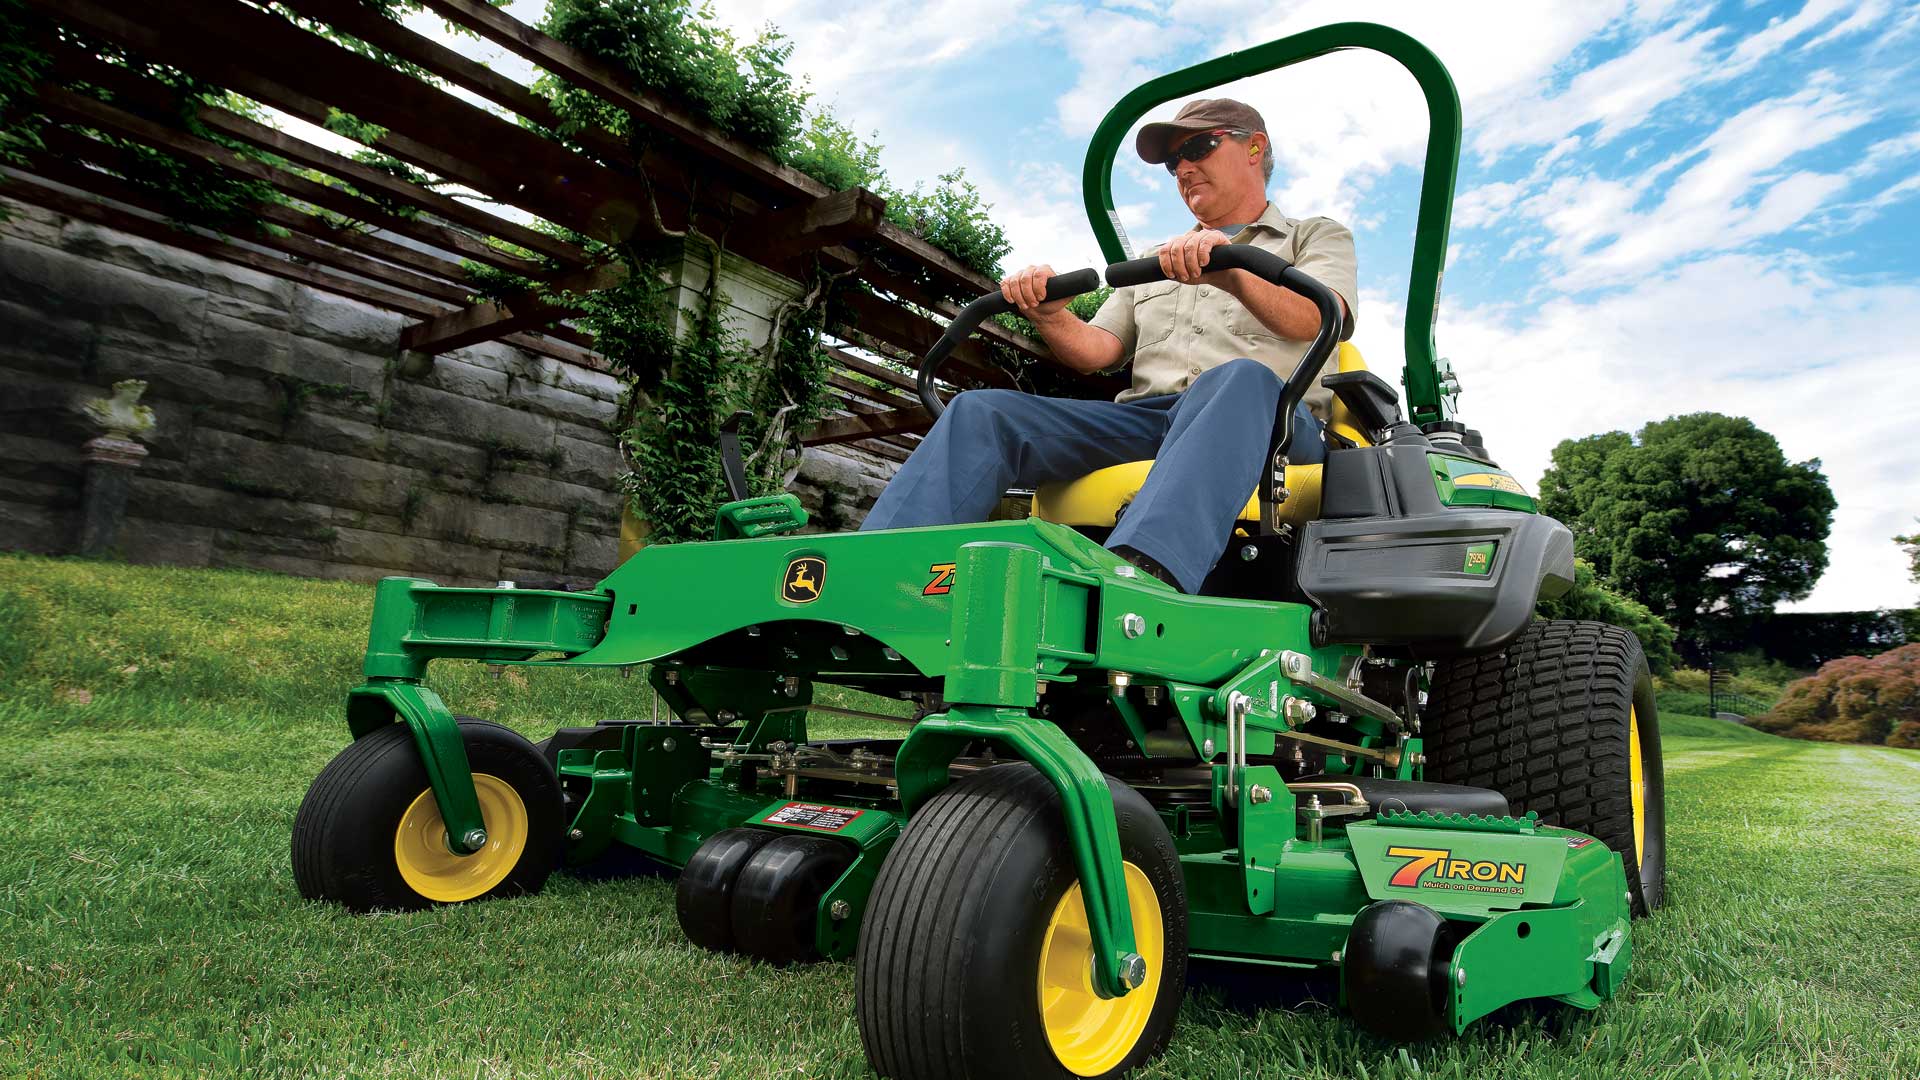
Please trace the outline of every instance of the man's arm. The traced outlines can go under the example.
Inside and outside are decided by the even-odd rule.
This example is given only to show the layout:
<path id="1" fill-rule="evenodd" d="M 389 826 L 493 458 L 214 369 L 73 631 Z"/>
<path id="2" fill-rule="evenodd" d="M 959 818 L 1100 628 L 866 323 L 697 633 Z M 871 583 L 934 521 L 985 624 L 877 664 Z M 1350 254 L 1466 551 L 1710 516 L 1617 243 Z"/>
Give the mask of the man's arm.
<path id="1" fill-rule="evenodd" d="M 1230 243 L 1226 234 L 1217 230 L 1203 230 L 1175 237 L 1161 249 L 1159 256 L 1163 271 L 1172 279 L 1189 284 L 1204 282 L 1222 288 L 1249 310 L 1268 330 L 1285 339 L 1299 341 L 1311 340 L 1321 327 L 1318 307 L 1310 300 L 1281 286 L 1270 283 L 1244 270 L 1205 272 L 1212 248 Z M 1345 322 L 1351 325 L 1351 312 L 1344 297 L 1336 290 Z"/>
<path id="2" fill-rule="evenodd" d="M 1055 274 L 1051 267 L 1042 265 L 1027 268 L 1002 282 L 1002 294 L 1033 324 L 1060 364 L 1073 370 L 1085 373 L 1099 372 L 1114 366 L 1122 359 L 1125 346 L 1114 334 L 1086 323 L 1067 309 L 1068 300 L 1045 301 L 1046 282 Z"/>

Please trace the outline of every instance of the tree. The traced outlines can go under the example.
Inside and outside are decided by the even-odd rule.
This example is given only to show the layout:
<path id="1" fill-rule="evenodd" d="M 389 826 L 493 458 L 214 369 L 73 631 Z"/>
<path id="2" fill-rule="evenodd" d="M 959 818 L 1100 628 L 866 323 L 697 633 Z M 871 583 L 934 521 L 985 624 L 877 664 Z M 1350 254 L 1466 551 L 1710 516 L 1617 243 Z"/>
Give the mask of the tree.
<path id="1" fill-rule="evenodd" d="M 1910 580 L 1920 584 L 1920 531 L 1916 531 L 1913 535 L 1895 536 L 1894 541 L 1902 547 L 1910 562 Z M 1920 517 L 1915 520 L 1920 523 Z"/>
<path id="2" fill-rule="evenodd" d="M 1591 563 L 1602 585 L 1644 603 L 1690 639 L 1711 616 L 1763 613 L 1780 601 L 1804 598 L 1827 566 L 1826 544 L 1836 503 L 1817 459 L 1789 464 L 1775 439 L 1747 419 L 1701 412 L 1646 424 L 1636 439 L 1618 430 L 1560 443 L 1541 485 L 1541 509 L 1572 529 L 1577 554 Z"/>
<path id="3" fill-rule="evenodd" d="M 1791 737 L 1910 747 L 1920 746 L 1920 642 L 1870 657 L 1847 656 L 1824 665 L 1815 675 L 1791 683 L 1771 711 L 1753 719 L 1753 727 Z"/>

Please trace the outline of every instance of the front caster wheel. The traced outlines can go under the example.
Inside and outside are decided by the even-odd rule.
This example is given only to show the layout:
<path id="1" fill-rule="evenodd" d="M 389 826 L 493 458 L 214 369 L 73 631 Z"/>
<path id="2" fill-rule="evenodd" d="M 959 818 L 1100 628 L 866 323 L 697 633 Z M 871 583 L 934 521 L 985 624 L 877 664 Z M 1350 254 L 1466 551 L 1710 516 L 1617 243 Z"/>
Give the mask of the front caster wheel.
<path id="1" fill-rule="evenodd" d="M 1348 1007 L 1360 1027 L 1381 1038 L 1398 1042 L 1425 1040 L 1447 1030 L 1450 961 L 1459 937 L 1455 925 L 1425 905 L 1406 901 L 1381 901 L 1364 908 L 1353 922 L 1343 956 L 1342 972 Z"/>
<path id="2" fill-rule="evenodd" d="M 561 793 L 553 771 L 531 743 L 507 727 L 463 717 L 458 722 L 473 773 L 488 842 L 482 850 L 461 856 L 448 847 L 444 825 L 409 727 L 401 722 L 356 740 L 332 760 L 312 784 L 296 816 L 292 837 L 292 864 L 302 897 L 335 901 L 355 911 L 420 909 L 431 905 L 538 892 L 554 866 L 560 850 L 562 823 Z"/>
<path id="3" fill-rule="evenodd" d="M 1116 1077 L 1163 1051 L 1186 987 L 1187 911 L 1178 854 L 1160 818 L 1136 791 L 1110 779 L 1137 949 L 1147 965 L 1145 984 L 1119 999 L 1100 998 L 1092 988 L 1092 939 L 1058 794 L 1044 776 L 1025 764 L 987 769 L 947 788 L 916 812 L 881 868 L 862 927 L 856 962 L 856 1011 L 863 1043 L 876 1071 L 895 1080 L 963 1077 Z"/>

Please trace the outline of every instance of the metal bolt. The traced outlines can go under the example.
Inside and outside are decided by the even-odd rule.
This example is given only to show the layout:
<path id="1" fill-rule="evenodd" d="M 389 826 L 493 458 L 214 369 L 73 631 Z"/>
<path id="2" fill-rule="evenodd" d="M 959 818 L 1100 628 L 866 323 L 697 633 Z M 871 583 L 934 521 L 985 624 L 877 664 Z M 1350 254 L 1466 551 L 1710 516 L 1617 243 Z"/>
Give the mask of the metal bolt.
<path id="1" fill-rule="evenodd" d="M 1112 689 L 1125 690 L 1130 684 L 1131 677 L 1130 673 L 1122 671 L 1109 671 L 1109 684 Z"/>
<path id="2" fill-rule="evenodd" d="M 1203 756 L 1210 757 L 1215 753 L 1215 744 L 1213 740 L 1209 738 L 1204 740 L 1201 748 Z"/>
<path id="3" fill-rule="evenodd" d="M 585 834 L 583 830 L 575 828 L 569 831 L 569 838 L 574 841 L 578 841 L 583 839 Z"/>
<path id="4" fill-rule="evenodd" d="M 669 669 L 665 674 L 665 680 L 668 685 L 678 685 L 680 678 L 680 674 L 677 670 Z"/>
<path id="5" fill-rule="evenodd" d="M 1464 967 L 1456 968 L 1456 982 L 1459 987 L 1465 987 L 1467 980 L 1467 974 Z"/>
<path id="6" fill-rule="evenodd" d="M 515 589 L 517 586 L 515 581 L 509 580 L 500 580 L 496 582 L 496 587 L 500 589 Z"/>
<path id="7" fill-rule="evenodd" d="M 747 628 L 747 634 L 751 637 L 757 637 L 761 636 L 762 632 L 761 628 L 757 625 L 752 625 Z"/>
<path id="8" fill-rule="evenodd" d="M 677 747 L 677 743 L 675 739 L 670 736 L 662 740 L 661 747 L 662 751 L 672 753 Z"/>
<path id="9" fill-rule="evenodd" d="M 1129 991 L 1143 986 L 1147 976 L 1146 960 L 1136 953 L 1129 953 L 1120 959 L 1119 974 L 1121 984 Z"/>
<path id="10" fill-rule="evenodd" d="M 1343 950 L 1335 949 L 1331 954 L 1331 961 L 1336 964 L 1343 963 Z"/>
<path id="11" fill-rule="evenodd" d="M 716 718 L 723 725 L 730 724 L 738 718 L 738 714 L 734 710 L 722 709 L 717 711 Z"/>
<path id="12" fill-rule="evenodd" d="M 799 681 L 796 676 L 786 676 L 784 680 L 784 695 L 790 697 L 796 697 L 798 694 L 798 685 Z"/>
<path id="13" fill-rule="evenodd" d="M 1130 564 L 1122 564 L 1114 568 L 1114 575 L 1125 578 L 1133 578 L 1137 576 L 1137 568 Z"/>
<path id="14" fill-rule="evenodd" d="M 831 919 L 835 921 L 842 921 L 850 917 L 852 910 L 850 903 L 843 899 L 836 899 L 829 905 L 829 914 Z"/>
<path id="15" fill-rule="evenodd" d="M 486 846 L 488 842 L 488 836 L 484 828 L 474 828 L 464 834 L 462 842 L 468 852 L 477 852 Z"/>
<path id="16" fill-rule="evenodd" d="M 838 645 L 830 646 L 830 654 L 834 660 L 843 662 L 849 659 L 848 651 L 844 648 Z"/>
<path id="17" fill-rule="evenodd" d="M 1249 801 L 1254 804 L 1265 804 L 1272 799 L 1272 790 L 1264 785 L 1254 784 L 1249 789 Z"/>
<path id="18" fill-rule="evenodd" d="M 1243 561 L 1253 561 L 1257 559 L 1259 555 L 1259 550 L 1257 546 L 1252 544 L 1246 544 L 1241 547 L 1239 554 Z"/>
<path id="19" fill-rule="evenodd" d="M 635 667 L 631 665 L 623 666 L 619 669 L 621 678 L 626 679 L 631 678 L 635 671 Z"/>
<path id="20" fill-rule="evenodd" d="M 1129 612 L 1122 616 L 1122 626 L 1125 636 L 1129 638 L 1137 638 L 1144 634 L 1146 627 L 1144 618 L 1138 614 Z"/>
<path id="21" fill-rule="evenodd" d="M 1047 691 L 1049 683 L 1043 680 L 1036 683 L 1035 691 L 1036 695 L 1044 695 Z"/>
<path id="22" fill-rule="evenodd" d="M 849 625 L 842 625 L 843 632 L 848 636 L 858 636 L 861 632 L 856 628 Z"/>
<path id="23" fill-rule="evenodd" d="M 504 665 L 496 664 L 489 664 L 487 667 L 487 673 L 489 677 L 496 680 L 502 678 L 506 670 Z"/>
<path id="24" fill-rule="evenodd" d="M 902 655 L 891 647 L 884 647 L 883 654 L 888 661 L 901 661 Z"/>

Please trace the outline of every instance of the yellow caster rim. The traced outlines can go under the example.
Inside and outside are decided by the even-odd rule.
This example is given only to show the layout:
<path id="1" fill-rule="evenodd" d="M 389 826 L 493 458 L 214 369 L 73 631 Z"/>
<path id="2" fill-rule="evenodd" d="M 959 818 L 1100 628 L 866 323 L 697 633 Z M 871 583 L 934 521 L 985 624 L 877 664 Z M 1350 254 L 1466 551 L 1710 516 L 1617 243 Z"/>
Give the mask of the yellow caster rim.
<path id="1" fill-rule="evenodd" d="M 1646 784 L 1642 760 L 1641 744 L 1637 720 L 1637 710 L 1630 706 L 1629 723 L 1630 793 L 1634 850 L 1637 867 L 1644 861 Z"/>
<path id="2" fill-rule="evenodd" d="M 490 774 L 474 773 L 473 778 L 488 841 L 485 847 L 470 855 L 456 855 L 448 846 L 446 828 L 430 787 L 414 799 L 401 818 L 393 841 L 396 864 L 405 883 L 421 896 L 436 902 L 461 902 L 483 895 L 503 881 L 518 863 L 529 838 L 528 814 L 524 802 L 510 784 Z"/>
<path id="3" fill-rule="evenodd" d="M 1052 914 L 1042 945 L 1038 983 L 1039 1000 L 1048 1044 L 1063 1067 L 1077 1076 L 1099 1076 L 1118 1066 L 1136 1046 L 1148 1023 L 1156 1001 L 1164 959 L 1164 930 L 1157 894 L 1144 872 L 1130 861 L 1124 867 L 1137 952 L 1148 964 L 1145 983 L 1119 999 L 1101 998 L 1093 988 L 1091 935 L 1080 883 L 1073 883 Z"/>

